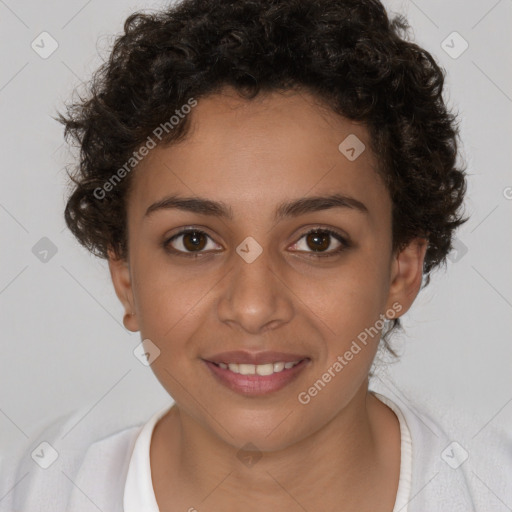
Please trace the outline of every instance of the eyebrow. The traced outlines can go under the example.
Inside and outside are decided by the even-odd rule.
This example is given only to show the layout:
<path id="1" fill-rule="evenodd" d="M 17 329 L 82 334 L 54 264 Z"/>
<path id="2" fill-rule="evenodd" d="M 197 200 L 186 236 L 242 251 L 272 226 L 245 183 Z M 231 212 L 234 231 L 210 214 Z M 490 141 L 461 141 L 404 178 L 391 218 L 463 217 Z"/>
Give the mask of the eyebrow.
<path id="1" fill-rule="evenodd" d="M 274 216 L 274 221 L 278 221 L 288 217 L 295 217 L 309 213 L 335 208 L 347 208 L 360 212 L 364 214 L 368 214 L 368 208 L 360 201 L 352 197 L 341 194 L 333 194 L 326 196 L 318 196 L 306 197 L 291 201 L 282 203 L 275 209 Z M 233 213 L 230 207 L 221 202 L 199 197 L 182 197 L 175 195 L 165 197 L 150 205 L 146 211 L 144 217 L 148 217 L 155 212 L 161 210 L 177 209 L 194 213 L 212 216 L 226 219 L 233 220 Z"/>

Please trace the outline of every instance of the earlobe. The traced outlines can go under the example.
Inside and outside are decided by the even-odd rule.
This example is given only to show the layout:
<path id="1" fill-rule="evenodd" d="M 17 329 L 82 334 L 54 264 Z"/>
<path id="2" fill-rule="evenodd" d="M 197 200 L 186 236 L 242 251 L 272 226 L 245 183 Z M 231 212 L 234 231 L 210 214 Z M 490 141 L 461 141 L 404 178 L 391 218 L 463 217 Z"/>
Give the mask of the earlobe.
<path id="1" fill-rule="evenodd" d="M 415 238 L 404 248 L 397 252 L 393 260 L 393 266 L 387 307 L 390 308 L 393 304 L 398 303 L 401 305 L 400 316 L 404 314 L 410 307 L 414 301 L 420 289 L 423 277 L 423 265 L 426 252 L 428 245 L 428 241 L 423 238 Z"/>
<path id="2" fill-rule="evenodd" d="M 117 257 L 112 250 L 108 250 L 108 264 L 115 292 L 118 298 L 124 306 L 125 312 L 123 319 L 123 323 L 126 329 L 136 333 L 139 329 L 138 323 L 136 315 L 129 264 L 127 260 Z"/>

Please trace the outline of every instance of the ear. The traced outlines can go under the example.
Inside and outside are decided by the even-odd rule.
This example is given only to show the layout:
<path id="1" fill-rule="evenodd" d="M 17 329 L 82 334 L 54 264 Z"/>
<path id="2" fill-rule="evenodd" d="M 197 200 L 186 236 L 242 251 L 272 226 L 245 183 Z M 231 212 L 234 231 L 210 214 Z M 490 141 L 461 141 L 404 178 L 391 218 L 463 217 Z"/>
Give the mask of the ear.
<path id="1" fill-rule="evenodd" d="M 392 308 L 392 305 L 398 303 L 402 307 L 396 317 L 402 316 L 410 307 L 414 301 L 421 287 L 423 275 L 423 267 L 424 259 L 428 245 L 428 241 L 423 238 L 414 238 L 407 246 L 396 253 L 393 257 L 391 269 L 391 281 L 387 304 L 387 309 Z"/>
<path id="2" fill-rule="evenodd" d="M 138 322 L 135 309 L 134 297 L 132 287 L 130 269 L 128 261 L 117 257 L 112 250 L 108 249 L 108 264 L 115 291 L 117 296 L 125 308 L 125 314 L 123 320 L 124 327 L 133 332 L 137 332 L 139 328 Z"/>

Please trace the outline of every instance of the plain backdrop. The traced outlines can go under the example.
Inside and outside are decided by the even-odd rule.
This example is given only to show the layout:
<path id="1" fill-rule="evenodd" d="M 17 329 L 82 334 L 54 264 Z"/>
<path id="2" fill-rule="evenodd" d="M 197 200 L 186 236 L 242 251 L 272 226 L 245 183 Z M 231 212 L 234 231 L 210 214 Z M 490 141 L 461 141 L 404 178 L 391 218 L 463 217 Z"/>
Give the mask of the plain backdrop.
<path id="1" fill-rule="evenodd" d="M 0 0 L 0 68 L 1 170 L 0 207 L 1 238 L 0 293 L 1 336 L 0 379 L 0 450 L 28 441 L 38 425 L 85 406 L 91 422 L 101 422 L 105 415 L 127 415 L 134 421 L 144 420 L 171 399 L 148 367 L 142 365 L 132 352 L 140 342 L 140 334 L 127 331 L 122 324 L 123 310 L 114 292 L 105 262 L 95 258 L 80 247 L 64 225 L 63 212 L 67 192 L 64 166 L 71 162 L 60 125 L 51 118 L 65 105 L 75 87 L 88 78 L 107 54 L 113 35 L 120 32 L 125 18 L 135 10 L 160 8 L 165 2 L 58 0 L 51 2 Z M 511 0 L 453 1 L 385 1 L 388 10 L 407 14 L 416 41 L 432 53 L 447 73 L 445 99 L 459 113 L 464 159 L 469 177 L 466 210 L 471 218 L 461 229 L 446 269 L 437 272 L 404 319 L 406 336 L 400 336 L 401 361 L 386 368 L 397 395 L 411 393 L 425 401 L 478 413 L 485 421 L 510 428 L 512 421 L 512 221 L 512 175 L 510 171 L 512 120 Z M 59 46 L 49 57 L 52 44 Z"/>

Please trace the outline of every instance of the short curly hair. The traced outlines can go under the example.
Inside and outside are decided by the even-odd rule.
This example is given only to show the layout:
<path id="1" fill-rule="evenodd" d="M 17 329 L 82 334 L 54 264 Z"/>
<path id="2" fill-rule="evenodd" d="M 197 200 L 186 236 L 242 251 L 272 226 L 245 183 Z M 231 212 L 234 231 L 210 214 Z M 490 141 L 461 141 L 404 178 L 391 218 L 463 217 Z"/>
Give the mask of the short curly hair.
<path id="1" fill-rule="evenodd" d="M 158 126 L 166 122 L 192 98 L 197 99 L 220 92 L 224 86 L 232 86 L 244 98 L 249 100 L 266 91 L 306 90 L 336 113 L 348 119 L 362 123 L 369 130 L 371 150 L 378 156 L 379 169 L 392 199 L 393 249 L 403 247 L 416 236 L 427 238 L 428 246 L 424 262 L 424 285 L 428 284 L 431 270 L 444 263 L 451 248 L 454 230 L 465 221 L 460 211 L 466 189 L 465 169 L 458 165 L 458 129 L 456 115 L 448 109 L 443 99 L 444 72 L 429 52 L 408 40 L 408 21 L 400 14 L 390 18 L 379 0 L 184 0 L 155 13 L 136 12 L 126 19 L 123 34 L 116 38 L 108 60 L 96 71 L 89 85 L 87 96 L 67 106 L 66 115 L 59 114 L 57 119 L 64 124 L 66 140 L 73 139 L 80 149 L 80 158 L 70 174 L 73 189 L 65 208 L 66 224 L 81 244 L 98 257 L 107 258 L 109 248 L 118 257 L 127 258 L 126 200 L 131 174 L 101 197 L 96 193 L 133 155 Z M 165 145 L 184 139 L 190 124 L 190 116 L 175 116 L 179 123 L 162 135 L 160 144 Z M 393 327 L 400 325 L 396 318 Z"/>

